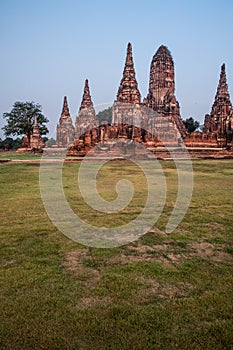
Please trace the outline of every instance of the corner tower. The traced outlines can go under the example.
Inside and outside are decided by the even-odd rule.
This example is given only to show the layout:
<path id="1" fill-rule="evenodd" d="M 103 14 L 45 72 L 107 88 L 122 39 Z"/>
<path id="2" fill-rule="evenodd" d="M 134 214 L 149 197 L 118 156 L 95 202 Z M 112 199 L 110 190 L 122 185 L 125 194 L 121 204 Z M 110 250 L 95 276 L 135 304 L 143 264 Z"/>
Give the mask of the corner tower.
<path id="1" fill-rule="evenodd" d="M 118 91 L 117 96 L 117 102 L 127 103 L 131 103 L 140 104 L 141 100 L 141 96 L 139 91 L 138 88 L 134 66 L 132 52 L 132 46 L 130 42 L 129 44 L 128 42 L 126 59 L 123 74 Z"/>
<path id="2" fill-rule="evenodd" d="M 89 109 L 93 109 L 93 115 L 95 114 L 93 106 L 93 104 L 90 93 L 88 78 L 87 80 L 86 78 L 85 82 L 83 95 L 82 100 L 80 107 L 79 112 L 82 110 Z"/>
<path id="3" fill-rule="evenodd" d="M 226 77 L 225 64 L 222 64 L 221 69 L 221 71 L 218 85 L 217 90 L 215 97 L 214 104 L 213 103 L 211 114 L 219 114 L 223 116 L 228 114 L 232 109 L 232 105 L 230 99 L 230 95 L 228 89 L 227 81 Z"/>
<path id="4" fill-rule="evenodd" d="M 44 143 L 40 134 L 37 119 L 36 115 L 34 119 L 33 130 L 31 138 L 30 146 L 31 148 L 40 149 L 44 147 L 45 147 L 45 143 Z"/>
<path id="5" fill-rule="evenodd" d="M 205 117 L 204 128 L 204 132 L 214 135 L 215 134 L 220 145 L 220 146 L 225 145 L 232 141 L 233 137 L 233 110 L 227 83 L 225 67 L 225 64 L 222 64 L 221 69 L 219 81 L 213 105 L 209 116 L 208 113 Z"/>
<path id="6" fill-rule="evenodd" d="M 91 98 L 88 79 L 86 79 L 85 82 L 83 95 L 81 104 L 79 110 L 78 115 L 76 118 L 75 127 L 75 131 L 76 139 L 77 139 L 87 131 L 92 129 L 98 127 L 99 124 L 95 114 L 95 109 L 94 111 L 93 103 Z"/>
<path id="7" fill-rule="evenodd" d="M 58 147 L 63 147 L 65 148 L 72 144 L 74 140 L 74 128 L 70 114 L 67 99 L 66 95 L 63 101 L 63 105 L 61 115 L 59 120 L 59 124 L 57 126 L 57 138 L 56 143 Z"/>
<path id="8" fill-rule="evenodd" d="M 125 64 L 123 72 L 123 76 L 121 80 L 117 95 L 116 101 L 114 103 L 112 111 L 112 124 L 119 125 L 133 125 L 140 124 L 141 120 L 141 95 L 138 88 L 138 84 L 136 78 L 132 52 L 132 47 L 131 43 L 128 43 Z"/>

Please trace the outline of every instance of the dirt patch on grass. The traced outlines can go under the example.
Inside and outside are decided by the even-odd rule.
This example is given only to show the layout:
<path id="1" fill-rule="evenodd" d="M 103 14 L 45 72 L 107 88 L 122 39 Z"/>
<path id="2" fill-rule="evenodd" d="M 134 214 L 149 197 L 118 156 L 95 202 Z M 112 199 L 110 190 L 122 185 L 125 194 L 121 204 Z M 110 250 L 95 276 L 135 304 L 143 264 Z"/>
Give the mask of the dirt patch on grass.
<path id="1" fill-rule="evenodd" d="M 220 262 L 230 260 L 232 260 L 232 256 L 224 251 L 225 247 L 224 245 L 217 244 L 213 244 L 206 242 L 194 242 L 196 243 L 191 243 L 187 245 L 187 247 L 190 251 L 189 256 L 197 256 L 205 260 L 211 260 L 216 262 Z"/>
<path id="2" fill-rule="evenodd" d="M 70 272 L 73 273 L 78 274 L 82 272 L 83 268 L 83 259 L 86 258 L 87 254 L 86 250 L 82 249 L 76 249 L 76 250 L 69 252 L 65 255 L 64 267 Z"/>
<path id="3" fill-rule="evenodd" d="M 147 245 L 137 244 L 139 245 L 128 246 L 123 249 L 122 253 L 114 257 L 109 259 L 109 263 L 113 264 L 117 264 L 126 265 L 132 263 L 143 262 L 150 261 L 161 262 L 167 266 L 172 267 L 173 267 L 170 260 L 166 255 L 165 252 L 167 252 L 169 248 L 170 247 L 166 244 L 156 245 Z"/>
<path id="4" fill-rule="evenodd" d="M 117 263 L 122 264 L 134 263 L 142 261 L 155 261 L 160 262 L 167 266 L 172 267 L 182 261 L 190 259 L 194 257 L 198 257 L 205 260 L 211 260 L 217 262 L 221 262 L 225 261 L 232 260 L 231 254 L 225 252 L 225 245 L 219 244 L 212 244 L 204 241 L 191 243 L 187 243 L 186 247 L 182 247 L 169 241 L 169 243 L 167 243 L 156 245 L 136 245 L 125 248 L 125 252 L 114 258 L 110 259 L 110 262 L 117 264 Z"/>
<path id="5" fill-rule="evenodd" d="M 98 261 L 95 261 L 91 255 L 88 249 L 79 249 L 66 253 L 63 266 L 66 270 L 71 273 L 79 276 L 83 281 L 87 281 L 91 280 L 91 285 L 97 284 L 100 280 L 104 266 L 111 265 L 123 265 L 152 261 L 161 263 L 170 268 L 176 267 L 180 262 L 197 257 L 204 260 L 210 260 L 219 263 L 226 261 L 232 261 L 233 256 L 225 251 L 225 245 L 221 244 L 212 244 L 206 241 L 187 243 L 186 246 L 182 247 L 174 242 L 170 241 L 166 243 L 157 245 L 143 245 L 139 243 L 136 245 L 132 245 L 122 248 L 122 251 L 116 256 L 104 259 L 100 263 L 101 268 L 98 268 Z M 90 282 L 86 282 L 87 285 Z"/>
<path id="6" fill-rule="evenodd" d="M 111 259 L 111 263 L 115 263 L 126 264 L 135 262 L 146 261 L 153 261 L 162 263 L 169 267 L 174 267 L 174 264 L 178 262 L 183 256 L 178 252 L 181 248 L 177 247 L 178 251 L 174 253 L 174 245 L 169 243 L 160 244 L 156 245 L 142 245 L 140 244 L 132 246 L 128 246 L 125 250 L 125 254 L 123 253 L 120 255 Z"/>
<path id="7" fill-rule="evenodd" d="M 167 283 L 163 283 L 159 282 L 154 279 L 150 278 L 141 277 L 140 280 L 144 283 L 146 287 L 143 296 L 144 301 L 149 298 L 153 296 L 155 296 L 161 299 L 168 299 L 180 297 L 188 297 L 193 290 L 194 287 L 191 283 L 181 282 L 174 284 Z"/>
<path id="8" fill-rule="evenodd" d="M 108 306 L 109 305 L 114 301 L 111 300 L 113 299 L 108 296 L 104 297 L 89 297 L 81 298 L 78 304 L 78 308 L 85 309 L 90 308 L 95 306 L 104 307 Z"/>
<path id="9" fill-rule="evenodd" d="M 66 253 L 64 261 L 63 266 L 68 272 L 79 276 L 79 278 L 83 281 L 85 285 L 95 285 L 99 282 L 101 278 L 101 274 L 99 270 L 96 268 L 89 266 L 85 266 L 85 262 L 89 257 L 90 259 L 89 250 L 87 249 L 76 249 L 76 250 Z"/>
<path id="10" fill-rule="evenodd" d="M 225 226 L 224 228 L 224 225 L 216 222 L 210 222 L 203 225 L 211 229 L 212 230 L 217 231 L 215 230 L 220 230 L 220 231 L 224 230 Z"/>

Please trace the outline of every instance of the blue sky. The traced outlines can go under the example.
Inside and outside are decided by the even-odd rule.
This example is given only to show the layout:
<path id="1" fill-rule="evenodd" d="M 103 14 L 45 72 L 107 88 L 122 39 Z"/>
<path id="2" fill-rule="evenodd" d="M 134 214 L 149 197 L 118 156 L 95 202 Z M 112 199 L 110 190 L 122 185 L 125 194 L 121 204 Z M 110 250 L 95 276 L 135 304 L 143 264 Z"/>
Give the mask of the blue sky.
<path id="1" fill-rule="evenodd" d="M 233 27 L 232 23 L 233 13 L 233 0 L 160 1 L 144 0 L 93 1 L 65 0 L 0 0 L 0 43 L 1 47 L 0 66 L 0 114 L 10 111 L 14 101 L 34 101 L 42 105 L 44 114 L 49 118 L 50 135 L 52 135 L 61 112 L 63 96 L 67 95 L 71 114 L 74 120 L 80 105 L 85 78 L 89 79 L 92 98 L 97 110 L 102 109 L 114 101 L 122 74 L 124 64 L 127 42 L 132 42 L 137 80 L 142 97 L 146 96 L 148 88 L 150 62 L 158 47 L 163 43 L 170 49 L 175 63 L 176 95 L 180 103 L 182 118 L 191 116 L 202 122 L 205 114 L 210 112 L 217 86 L 221 64 L 225 61 L 229 91 L 233 97 Z M 0 127 L 4 121 L 0 116 Z"/>

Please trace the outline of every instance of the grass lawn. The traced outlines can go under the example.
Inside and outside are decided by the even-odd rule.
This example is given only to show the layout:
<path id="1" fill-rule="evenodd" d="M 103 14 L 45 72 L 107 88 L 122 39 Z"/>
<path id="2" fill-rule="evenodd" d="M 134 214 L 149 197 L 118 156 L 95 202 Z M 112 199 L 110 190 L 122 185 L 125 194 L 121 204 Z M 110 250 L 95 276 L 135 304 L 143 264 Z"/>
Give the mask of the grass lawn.
<path id="1" fill-rule="evenodd" d="M 232 195 L 233 173 L 233 164 L 231 160 L 193 161 L 194 175 L 194 189 L 191 204 L 182 222 L 172 234 L 158 234 L 155 228 L 131 244 L 113 249 L 88 248 L 72 241 L 58 231 L 48 218 L 41 200 L 39 186 L 39 164 L 20 164 L 0 163 L 0 192 L 1 196 L 0 221 L 0 349 L 71 349 L 76 350 L 103 349 L 163 349 L 203 349 L 208 350 L 233 349 L 232 301 L 233 293 L 233 199 Z M 146 180 L 134 164 L 117 161 L 105 164 L 98 177 L 98 190 L 107 201 L 117 198 L 113 185 L 122 175 L 133 182 L 136 189 L 134 197 L 128 208 L 117 214 L 101 214 L 88 207 L 82 200 L 77 185 L 77 173 L 80 163 L 65 164 L 63 174 L 64 191 L 73 210 L 85 220 L 98 226 L 105 224 L 112 226 L 132 220 L 140 213 L 146 199 Z M 164 229 L 176 199 L 177 189 L 177 174 L 173 162 L 164 160 L 161 164 L 166 177 L 168 190 L 165 208 L 156 225 L 160 230 Z"/>
<path id="2" fill-rule="evenodd" d="M 8 152 L 0 152 L 0 161 L 3 160 L 29 160 L 40 159 L 41 157 L 41 155 L 30 153 L 18 153 L 14 151 L 10 151 Z"/>

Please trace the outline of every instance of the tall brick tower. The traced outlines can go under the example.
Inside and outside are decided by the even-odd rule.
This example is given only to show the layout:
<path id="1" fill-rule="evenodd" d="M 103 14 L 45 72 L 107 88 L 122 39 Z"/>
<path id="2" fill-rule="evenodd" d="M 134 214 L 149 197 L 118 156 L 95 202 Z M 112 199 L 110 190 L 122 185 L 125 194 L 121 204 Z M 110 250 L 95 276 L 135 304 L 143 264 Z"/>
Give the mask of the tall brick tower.
<path id="1" fill-rule="evenodd" d="M 40 134 L 37 119 L 37 117 L 34 118 L 33 130 L 31 138 L 30 147 L 32 148 L 39 149 L 45 147 L 45 145 Z"/>
<path id="2" fill-rule="evenodd" d="M 154 109 L 158 109 L 163 106 L 164 98 L 169 90 L 170 94 L 175 94 L 174 70 L 174 63 L 170 52 L 166 46 L 161 45 L 153 57 L 151 62 L 150 71 L 149 90 L 147 98 L 149 106 Z"/>
<path id="3" fill-rule="evenodd" d="M 67 99 L 66 95 L 64 98 L 61 116 L 60 115 L 59 123 L 57 126 L 57 138 L 56 143 L 58 147 L 67 147 L 74 142 L 74 128 L 70 114 Z"/>
<path id="4" fill-rule="evenodd" d="M 208 113 L 205 117 L 204 128 L 204 132 L 212 135 L 215 134 L 217 139 L 221 143 L 220 146 L 227 144 L 228 141 L 232 141 L 233 127 L 233 110 L 227 83 L 225 68 L 225 64 L 222 64 L 221 69 L 219 81 L 213 105 L 209 116 Z"/>
<path id="5" fill-rule="evenodd" d="M 78 116 L 76 118 L 75 127 L 75 131 L 76 139 L 77 139 L 87 131 L 92 129 L 98 127 L 99 123 L 96 117 L 95 112 L 93 105 L 92 99 L 91 98 L 88 80 L 86 78 L 84 87 L 84 91 L 81 104 L 79 110 Z"/>
<path id="6" fill-rule="evenodd" d="M 127 103 L 131 103 L 140 104 L 141 98 L 141 97 L 140 93 L 138 89 L 138 85 L 136 80 L 136 76 L 134 66 L 132 52 L 132 47 L 131 43 L 128 43 L 127 50 L 125 65 L 122 78 L 120 84 L 117 95 L 117 102 Z"/>
<path id="7" fill-rule="evenodd" d="M 149 89 L 147 97 L 143 101 L 146 106 L 170 118 L 170 120 L 178 130 L 182 139 L 188 134 L 180 116 L 180 111 L 179 104 L 175 96 L 175 81 L 174 64 L 173 59 L 170 52 L 166 46 L 161 45 L 156 52 L 152 59 L 150 70 Z"/>
<path id="8" fill-rule="evenodd" d="M 85 80 L 85 81 L 83 97 L 82 96 L 82 100 L 79 111 L 90 108 L 93 109 L 93 104 L 90 93 L 89 84 L 88 79 Z M 95 114 L 95 112 L 92 113 Z"/>
<path id="9" fill-rule="evenodd" d="M 132 47 L 131 43 L 128 43 L 125 64 L 123 72 L 123 76 L 121 80 L 117 95 L 117 99 L 114 103 L 112 111 L 112 124 L 126 124 L 130 125 L 135 124 L 140 124 L 141 115 L 141 110 L 140 106 L 141 100 L 141 95 L 138 88 L 134 66 L 132 52 Z"/>

